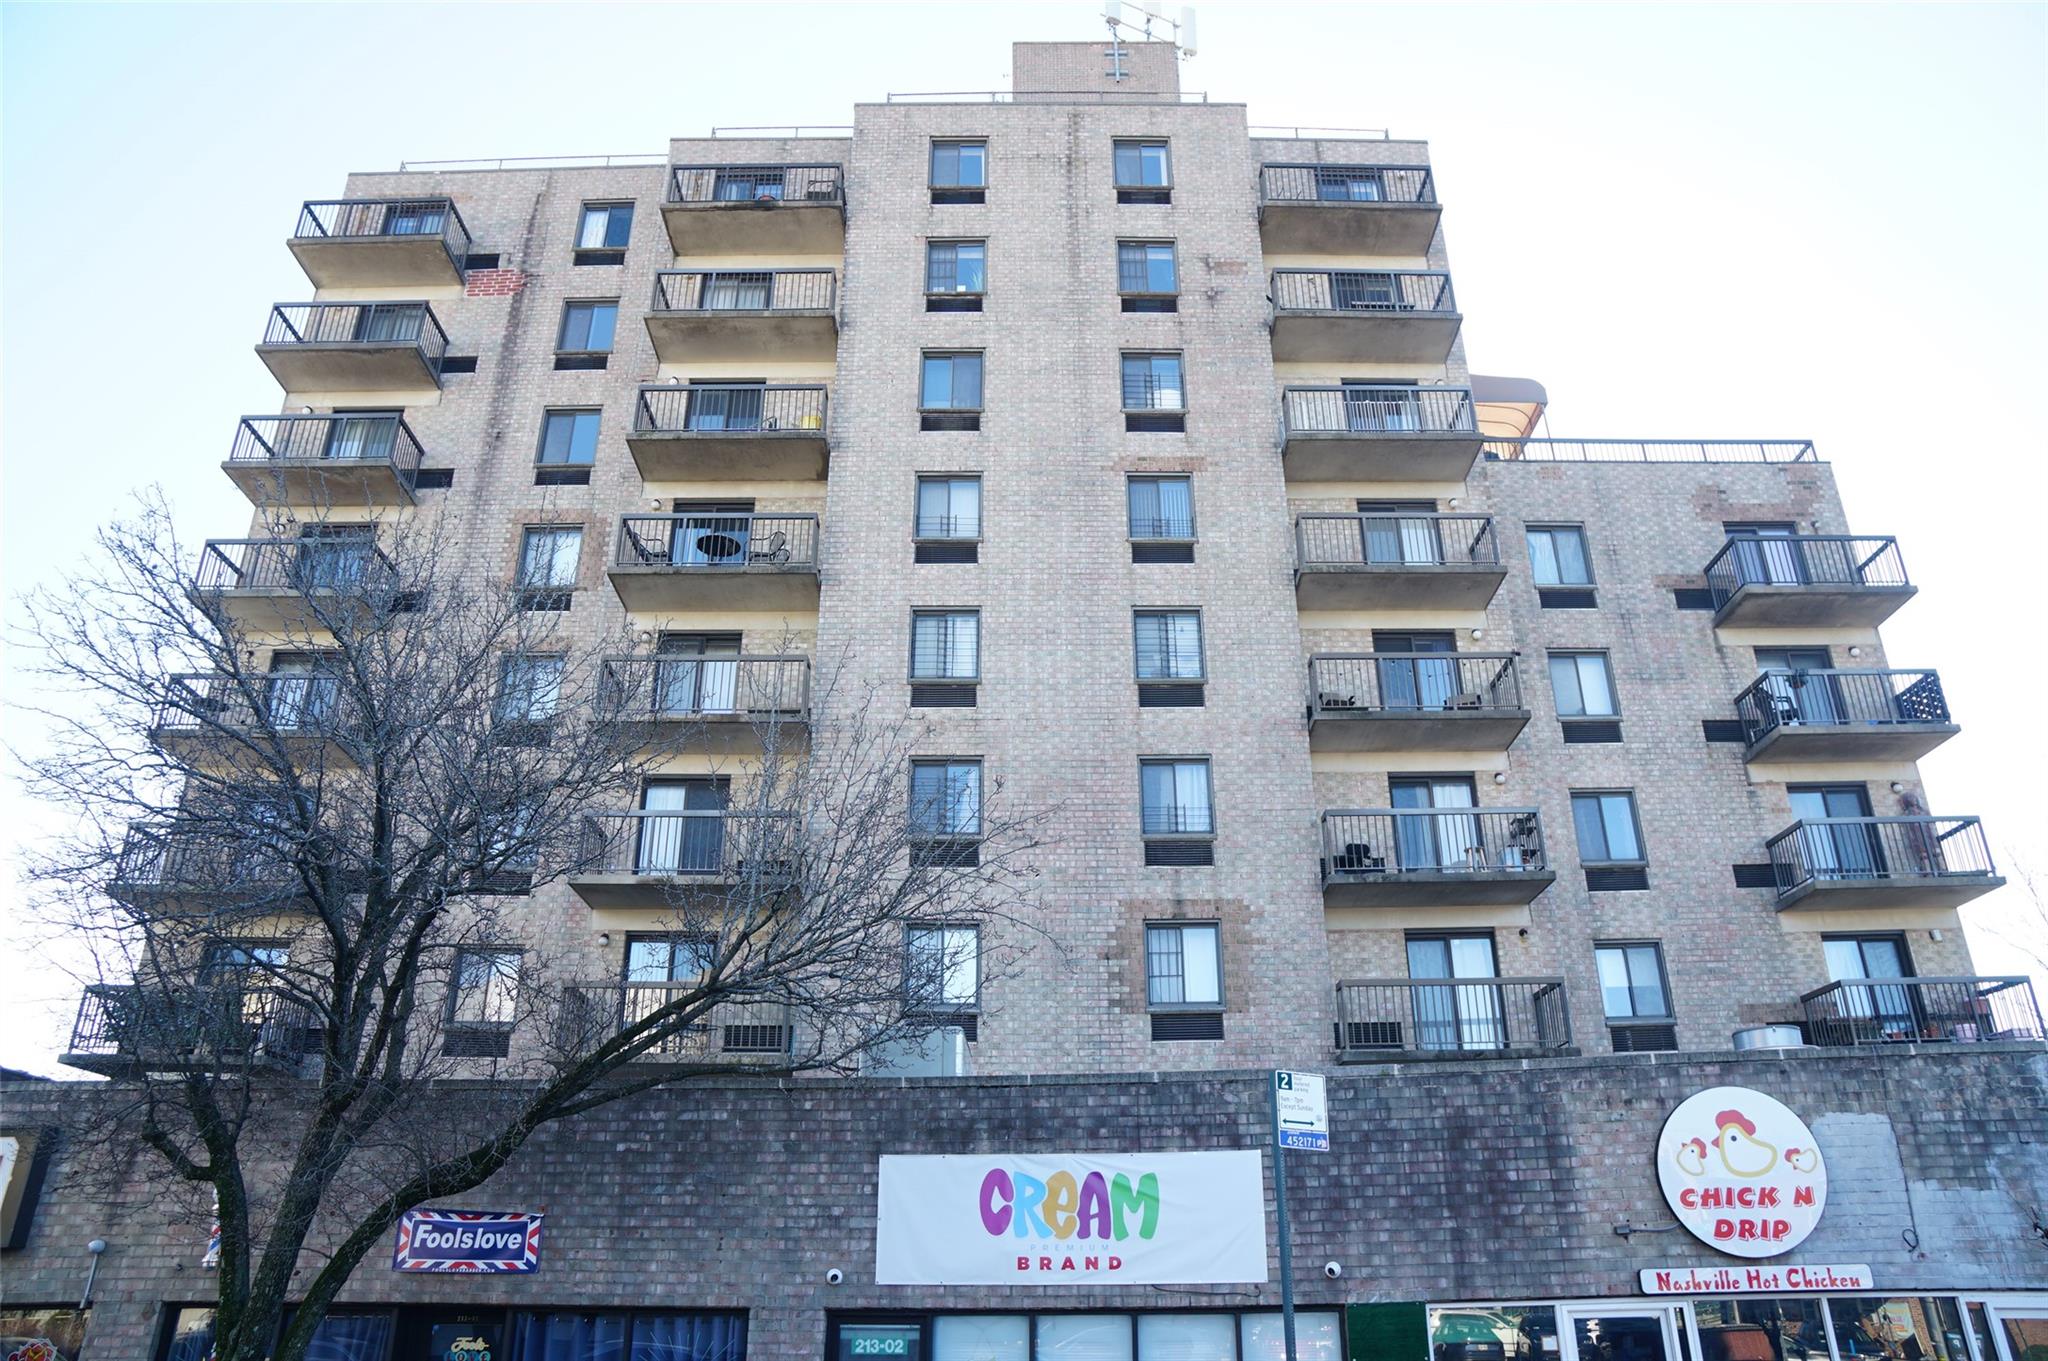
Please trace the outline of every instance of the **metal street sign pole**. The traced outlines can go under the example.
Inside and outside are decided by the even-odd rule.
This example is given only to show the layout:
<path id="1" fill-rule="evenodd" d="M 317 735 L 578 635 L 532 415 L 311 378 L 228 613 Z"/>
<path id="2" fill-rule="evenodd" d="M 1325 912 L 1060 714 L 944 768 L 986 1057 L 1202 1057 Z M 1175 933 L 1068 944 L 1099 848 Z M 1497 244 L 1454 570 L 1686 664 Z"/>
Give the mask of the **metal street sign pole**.
<path id="1" fill-rule="evenodd" d="M 1279 1093 L 1285 1075 L 1276 1071 L 1268 1085 L 1271 1108 L 1275 1167 L 1274 1171 L 1279 1247 L 1285 1361 L 1298 1361 L 1297 1355 L 1291 1235 L 1287 1196 L 1286 1159 L 1282 1135 Z"/>

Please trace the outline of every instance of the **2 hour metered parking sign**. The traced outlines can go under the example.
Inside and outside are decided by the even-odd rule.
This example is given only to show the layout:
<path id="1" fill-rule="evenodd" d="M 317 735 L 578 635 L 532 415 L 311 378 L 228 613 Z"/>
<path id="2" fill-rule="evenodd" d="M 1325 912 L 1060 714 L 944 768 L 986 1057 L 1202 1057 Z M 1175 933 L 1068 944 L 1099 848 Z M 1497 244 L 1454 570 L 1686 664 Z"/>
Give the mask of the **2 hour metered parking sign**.
<path id="1" fill-rule="evenodd" d="M 1312 1151 L 1330 1151 L 1325 1079 L 1318 1073 L 1279 1070 L 1274 1073 L 1274 1092 L 1279 1147 Z"/>

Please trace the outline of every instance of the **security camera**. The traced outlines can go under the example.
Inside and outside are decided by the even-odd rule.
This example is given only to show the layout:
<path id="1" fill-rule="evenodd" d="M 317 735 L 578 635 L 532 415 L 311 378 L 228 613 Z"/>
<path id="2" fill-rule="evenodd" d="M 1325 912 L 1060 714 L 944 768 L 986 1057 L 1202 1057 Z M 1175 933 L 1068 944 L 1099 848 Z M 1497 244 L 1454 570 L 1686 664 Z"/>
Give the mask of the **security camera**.
<path id="1" fill-rule="evenodd" d="M 843 1283 L 844 1277 L 843 1271 L 837 1268 L 827 1270 L 825 1277 L 826 1283 L 831 1286 L 837 1286 Z"/>
<path id="2" fill-rule="evenodd" d="M 1343 1265 L 1339 1262 L 1333 1260 L 1325 1263 L 1322 1269 L 1324 1274 L 1327 1278 L 1334 1279 L 1340 1278 L 1343 1273 Z"/>

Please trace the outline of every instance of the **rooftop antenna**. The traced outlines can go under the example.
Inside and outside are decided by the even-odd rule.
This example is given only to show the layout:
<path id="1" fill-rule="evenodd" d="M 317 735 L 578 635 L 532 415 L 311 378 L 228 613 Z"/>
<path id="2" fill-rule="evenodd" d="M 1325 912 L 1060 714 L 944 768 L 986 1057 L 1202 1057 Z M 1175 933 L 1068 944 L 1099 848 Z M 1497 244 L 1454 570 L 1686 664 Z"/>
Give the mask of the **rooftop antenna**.
<path id="1" fill-rule="evenodd" d="M 1141 35 L 1144 41 L 1164 40 L 1172 43 L 1183 61 L 1197 54 L 1195 9 L 1191 6 L 1179 6 L 1177 18 L 1132 0 L 1104 0 L 1103 13 L 1110 34 L 1111 46 L 1104 54 L 1110 61 L 1109 77 L 1119 83 L 1131 75 L 1125 65 L 1128 54 L 1121 41 L 1124 30 L 1131 30 Z M 1162 33 L 1155 38 L 1154 24 L 1162 25 Z"/>

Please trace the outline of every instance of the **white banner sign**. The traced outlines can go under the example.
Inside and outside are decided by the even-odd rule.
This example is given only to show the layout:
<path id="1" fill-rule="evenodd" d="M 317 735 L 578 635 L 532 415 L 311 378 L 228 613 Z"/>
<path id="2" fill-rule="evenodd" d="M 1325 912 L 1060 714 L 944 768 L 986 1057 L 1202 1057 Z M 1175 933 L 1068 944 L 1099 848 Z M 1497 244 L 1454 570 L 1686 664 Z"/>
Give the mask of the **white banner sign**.
<path id="1" fill-rule="evenodd" d="M 1663 1195 L 1679 1223 L 1700 1240 L 1730 1255 L 1755 1259 L 1777 1256 L 1797 1247 L 1814 1229 L 1824 1213 L 1828 1182 L 1826 1165 L 1811 1131 L 1797 1115 L 1775 1099 L 1752 1089 L 1721 1087 L 1698 1092 L 1677 1106 L 1665 1123 L 1657 1146 L 1656 1167 Z"/>
<path id="2" fill-rule="evenodd" d="M 1747 1294 L 1775 1294 L 1814 1291 L 1868 1291 L 1876 1288 L 1868 1264 L 1792 1265 L 1744 1267 L 1672 1268 L 1651 1268 L 1640 1271 L 1641 1288 L 1645 1294 L 1704 1296 Z"/>
<path id="3" fill-rule="evenodd" d="M 882 1285 L 1042 1285 L 1264 1283 L 1268 1278 L 1265 1200 L 1259 1151 L 1127 1154 L 975 1155 L 885 1155 L 880 1159 L 875 1280 Z"/>

